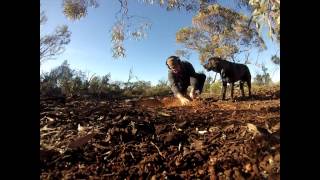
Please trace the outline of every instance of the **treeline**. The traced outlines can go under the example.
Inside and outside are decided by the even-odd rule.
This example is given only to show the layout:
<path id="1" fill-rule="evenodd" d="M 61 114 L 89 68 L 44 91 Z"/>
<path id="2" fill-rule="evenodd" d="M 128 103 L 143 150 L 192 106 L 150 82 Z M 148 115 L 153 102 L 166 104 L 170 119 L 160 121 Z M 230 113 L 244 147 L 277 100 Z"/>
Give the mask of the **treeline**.
<path id="1" fill-rule="evenodd" d="M 49 72 L 43 73 L 40 76 L 40 94 L 46 96 L 82 96 L 84 95 L 101 98 L 132 97 L 137 97 L 160 96 L 164 96 L 172 94 L 167 80 L 159 80 L 156 85 L 152 85 L 150 81 L 137 80 L 133 81 L 134 76 L 130 70 L 127 82 L 117 81 L 112 81 L 110 72 L 103 76 L 98 76 L 94 75 L 90 76 L 82 71 L 78 71 L 70 68 L 70 66 L 66 60 L 61 65 L 53 69 Z M 219 94 L 221 89 L 221 83 L 219 79 L 215 80 L 211 77 L 207 77 L 204 87 L 204 93 Z M 263 74 L 257 74 L 252 84 L 258 86 L 272 85 L 273 83 L 265 67 Z"/>

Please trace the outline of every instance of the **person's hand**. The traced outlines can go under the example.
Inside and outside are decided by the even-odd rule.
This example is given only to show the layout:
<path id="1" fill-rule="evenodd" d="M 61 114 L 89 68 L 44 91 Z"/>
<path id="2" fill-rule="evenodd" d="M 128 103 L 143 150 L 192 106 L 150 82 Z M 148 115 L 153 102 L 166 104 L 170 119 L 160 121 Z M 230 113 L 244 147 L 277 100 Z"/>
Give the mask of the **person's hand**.
<path id="1" fill-rule="evenodd" d="M 192 88 L 189 94 L 190 98 L 193 99 L 195 98 L 195 93 L 193 88 Z"/>
<path id="2" fill-rule="evenodd" d="M 200 97 L 200 93 L 199 90 L 196 90 L 196 91 L 193 89 L 192 88 L 189 95 L 192 100 L 197 99 Z"/>
<path id="3" fill-rule="evenodd" d="M 185 105 L 189 103 L 190 101 L 190 100 L 180 94 L 178 94 L 177 97 L 180 101 L 182 105 Z"/>
<path id="4" fill-rule="evenodd" d="M 184 97 L 182 97 L 181 96 L 180 101 L 182 105 L 187 105 L 190 101 L 190 100 Z"/>

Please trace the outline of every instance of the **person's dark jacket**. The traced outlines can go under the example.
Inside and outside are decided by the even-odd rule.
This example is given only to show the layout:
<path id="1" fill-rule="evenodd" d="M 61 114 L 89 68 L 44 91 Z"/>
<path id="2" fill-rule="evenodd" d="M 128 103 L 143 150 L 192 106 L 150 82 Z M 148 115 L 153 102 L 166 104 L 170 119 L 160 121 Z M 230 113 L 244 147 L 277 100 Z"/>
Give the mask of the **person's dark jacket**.
<path id="1" fill-rule="evenodd" d="M 170 87 L 174 94 L 181 93 L 181 94 L 185 94 L 189 85 L 194 86 L 192 87 L 196 88 L 196 83 L 198 74 L 195 71 L 191 63 L 190 63 L 186 61 L 182 61 L 180 62 L 181 68 L 181 72 L 177 73 L 172 72 L 170 69 L 168 73 L 168 78 L 170 85 Z"/>

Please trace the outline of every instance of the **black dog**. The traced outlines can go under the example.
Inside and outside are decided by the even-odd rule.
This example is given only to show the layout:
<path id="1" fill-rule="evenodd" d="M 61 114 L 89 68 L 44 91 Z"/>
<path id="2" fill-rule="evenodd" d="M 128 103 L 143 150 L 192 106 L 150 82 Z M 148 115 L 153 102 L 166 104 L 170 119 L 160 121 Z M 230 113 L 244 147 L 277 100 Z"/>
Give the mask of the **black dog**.
<path id="1" fill-rule="evenodd" d="M 223 86 L 222 89 L 221 95 L 223 100 L 225 100 L 226 89 L 227 87 L 227 83 L 231 83 L 231 97 L 233 100 L 233 95 L 234 83 L 240 80 L 240 84 L 241 94 L 243 98 L 245 96 L 243 86 L 244 82 L 246 82 L 248 86 L 249 94 L 250 97 L 251 95 L 251 75 L 249 69 L 246 65 L 242 64 L 234 63 L 227 61 L 217 57 L 212 57 L 207 60 L 203 65 L 204 68 L 208 71 L 212 70 L 220 74 L 222 81 Z"/>

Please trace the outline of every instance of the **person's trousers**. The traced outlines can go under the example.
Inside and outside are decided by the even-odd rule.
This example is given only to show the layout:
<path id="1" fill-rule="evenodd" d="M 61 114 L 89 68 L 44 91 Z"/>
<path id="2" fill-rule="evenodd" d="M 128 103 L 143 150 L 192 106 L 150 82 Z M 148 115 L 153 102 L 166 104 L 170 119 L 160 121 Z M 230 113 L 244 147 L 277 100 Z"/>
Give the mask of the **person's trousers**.
<path id="1" fill-rule="evenodd" d="M 200 93 L 202 93 L 202 92 L 206 78 L 206 76 L 207 75 L 203 74 L 196 73 L 196 77 L 194 78 L 195 77 L 190 77 L 190 85 L 194 88 L 195 92 L 197 90 L 199 90 Z"/>

